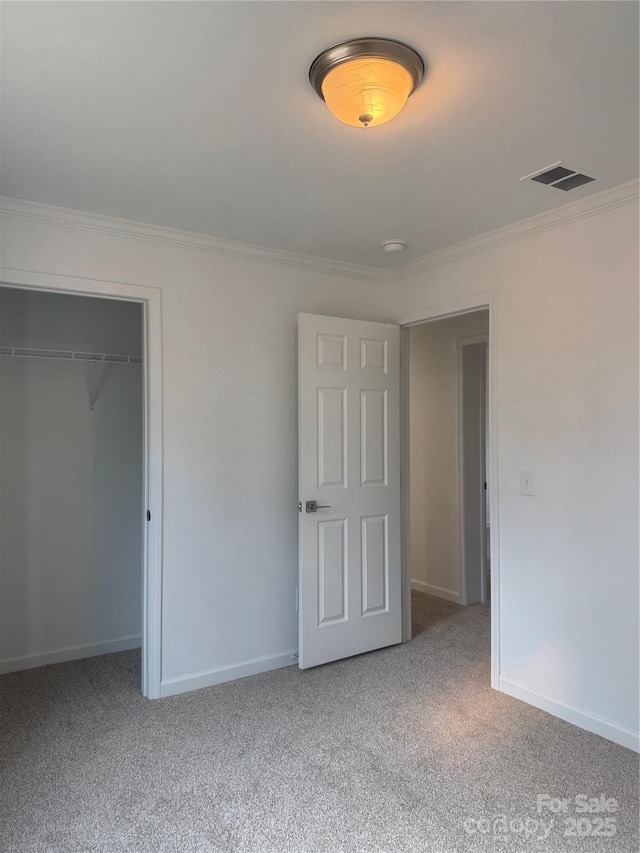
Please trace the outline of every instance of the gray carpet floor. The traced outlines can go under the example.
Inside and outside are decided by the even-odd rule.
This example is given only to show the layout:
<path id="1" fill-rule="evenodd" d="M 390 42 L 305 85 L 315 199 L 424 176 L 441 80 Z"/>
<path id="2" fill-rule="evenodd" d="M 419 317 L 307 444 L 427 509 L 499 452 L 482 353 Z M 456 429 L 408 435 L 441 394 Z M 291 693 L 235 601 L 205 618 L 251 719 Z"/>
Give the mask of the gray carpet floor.
<path id="1" fill-rule="evenodd" d="M 638 851 L 638 755 L 494 691 L 489 686 L 489 612 L 483 605 L 465 608 L 415 593 L 413 642 L 304 672 L 294 667 L 151 703 L 140 696 L 139 653 L 120 653 L 3 676 L 0 685 L 3 712 L 0 844 L 1 851 L 138 851 L 293 851 L 426 851 L 430 853 L 462 853 L 466 851 L 573 851 L 629 853 Z M 602 794 L 616 799 L 620 808 L 614 815 L 575 814 L 573 797 Z M 537 813 L 538 794 L 572 799 L 567 813 Z"/>

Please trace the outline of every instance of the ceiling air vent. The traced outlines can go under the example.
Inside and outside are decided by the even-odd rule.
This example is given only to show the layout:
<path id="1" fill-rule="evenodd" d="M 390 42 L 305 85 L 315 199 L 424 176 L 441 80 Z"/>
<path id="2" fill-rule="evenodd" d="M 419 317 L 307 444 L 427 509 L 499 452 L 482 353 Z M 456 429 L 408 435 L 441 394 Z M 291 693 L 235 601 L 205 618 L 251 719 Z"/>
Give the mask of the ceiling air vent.
<path id="1" fill-rule="evenodd" d="M 521 180 L 528 180 L 562 190 L 567 191 L 581 187 L 596 180 L 595 174 L 588 174 L 563 162 L 558 162 L 523 177 Z"/>

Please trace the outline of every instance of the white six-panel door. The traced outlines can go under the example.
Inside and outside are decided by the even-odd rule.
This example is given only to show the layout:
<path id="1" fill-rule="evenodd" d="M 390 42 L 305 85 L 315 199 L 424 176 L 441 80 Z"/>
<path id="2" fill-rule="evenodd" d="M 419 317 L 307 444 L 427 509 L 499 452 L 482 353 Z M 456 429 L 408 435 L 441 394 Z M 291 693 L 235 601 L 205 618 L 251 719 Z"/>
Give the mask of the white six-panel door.
<path id="1" fill-rule="evenodd" d="M 299 317 L 299 529 L 300 552 L 299 599 L 299 666 L 305 668 L 401 642 L 402 635 L 401 610 L 399 441 L 399 326 L 306 314 Z M 307 501 L 315 501 L 319 509 L 307 512 Z"/>

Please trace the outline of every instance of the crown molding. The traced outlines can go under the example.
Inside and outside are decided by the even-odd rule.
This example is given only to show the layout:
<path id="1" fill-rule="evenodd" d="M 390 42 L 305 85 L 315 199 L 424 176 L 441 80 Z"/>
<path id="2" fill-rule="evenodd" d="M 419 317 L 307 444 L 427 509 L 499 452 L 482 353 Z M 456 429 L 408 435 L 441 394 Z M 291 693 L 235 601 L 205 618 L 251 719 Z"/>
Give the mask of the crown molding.
<path id="1" fill-rule="evenodd" d="M 633 180 L 567 204 L 420 257 L 396 269 L 385 269 L 363 266 L 254 245 L 102 215 L 26 201 L 7 198 L 0 198 L 0 214 L 4 216 L 178 247 L 287 267 L 303 269 L 373 283 L 397 283 L 437 267 L 462 260 L 505 244 L 513 242 L 601 213 L 626 205 L 639 202 L 639 180 Z"/>
<path id="2" fill-rule="evenodd" d="M 524 239 L 549 230 L 623 206 L 638 202 L 640 181 L 634 180 L 534 216 L 431 253 L 427 254 L 408 263 L 395 272 L 393 281 L 398 282 L 434 268 L 452 263 L 509 243 Z"/>
<path id="3" fill-rule="evenodd" d="M 297 268 L 369 282 L 389 281 L 389 272 L 385 270 L 239 242 L 100 214 L 96 214 L 24 200 L 2 197 L 0 201 L 0 215 L 18 219 L 155 243 L 292 268 Z"/>

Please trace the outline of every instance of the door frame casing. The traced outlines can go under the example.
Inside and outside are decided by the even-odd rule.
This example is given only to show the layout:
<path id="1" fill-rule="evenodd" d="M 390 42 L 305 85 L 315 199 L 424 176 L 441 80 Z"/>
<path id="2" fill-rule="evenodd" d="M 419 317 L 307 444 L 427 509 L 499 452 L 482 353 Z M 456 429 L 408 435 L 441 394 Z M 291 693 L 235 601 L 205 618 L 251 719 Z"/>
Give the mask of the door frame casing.
<path id="1" fill-rule="evenodd" d="M 400 383 L 401 429 L 400 457 L 401 475 L 401 558 L 403 629 L 403 643 L 411 639 L 411 616 L 410 481 L 409 417 L 410 411 L 409 386 L 409 330 L 412 326 L 482 310 L 489 310 L 488 381 L 487 385 L 489 432 L 488 446 L 490 455 L 488 492 L 492 533 L 490 543 L 490 560 L 492 577 L 491 592 L 491 687 L 499 690 L 500 666 L 500 596 L 501 592 L 499 554 L 499 518 L 498 397 L 498 291 L 490 291 L 443 304 L 435 305 L 394 317 L 392 321 L 400 325 L 401 379 Z"/>
<path id="2" fill-rule="evenodd" d="M 0 285 L 9 287 L 35 291 L 130 301 L 141 304 L 143 316 L 143 510 L 142 623 L 142 693 L 148 699 L 160 698 L 161 672 L 162 581 L 163 467 L 162 419 L 162 359 L 161 292 L 160 288 L 48 274 L 37 272 L 0 268 Z M 151 512 L 151 523 L 147 522 L 146 511 Z"/>

